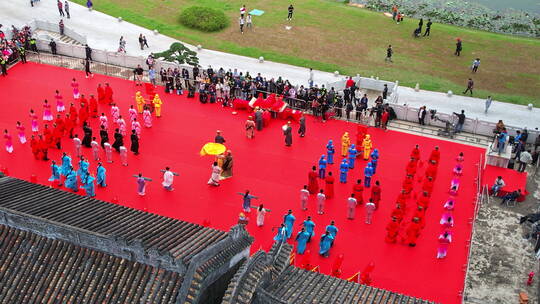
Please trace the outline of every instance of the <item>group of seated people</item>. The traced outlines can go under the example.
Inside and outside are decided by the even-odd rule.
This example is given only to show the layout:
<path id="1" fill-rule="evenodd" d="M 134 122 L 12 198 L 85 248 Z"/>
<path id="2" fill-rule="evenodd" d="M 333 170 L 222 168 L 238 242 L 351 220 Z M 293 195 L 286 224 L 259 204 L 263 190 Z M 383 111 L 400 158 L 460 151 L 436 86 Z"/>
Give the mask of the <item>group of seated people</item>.
<path id="1" fill-rule="evenodd" d="M 492 187 L 491 188 L 491 195 L 495 197 L 500 197 L 502 198 L 501 203 L 502 206 L 506 203 L 511 202 L 515 202 L 522 194 L 521 189 L 518 189 L 510 192 L 506 192 L 504 195 L 500 196 L 501 191 L 506 185 L 503 179 L 502 180 L 502 176 L 498 176 L 495 181 Z"/>

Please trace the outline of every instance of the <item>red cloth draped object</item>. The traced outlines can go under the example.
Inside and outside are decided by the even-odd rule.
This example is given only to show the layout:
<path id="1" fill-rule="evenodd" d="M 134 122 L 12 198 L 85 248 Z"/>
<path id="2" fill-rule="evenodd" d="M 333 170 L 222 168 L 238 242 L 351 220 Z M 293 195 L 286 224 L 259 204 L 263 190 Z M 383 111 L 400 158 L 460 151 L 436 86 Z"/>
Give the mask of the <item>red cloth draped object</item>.
<path id="1" fill-rule="evenodd" d="M 344 259 L 344 255 L 342 254 L 340 254 L 335 260 L 332 267 L 332 271 L 331 275 L 338 278 L 341 276 L 342 272 L 341 267 Z"/>

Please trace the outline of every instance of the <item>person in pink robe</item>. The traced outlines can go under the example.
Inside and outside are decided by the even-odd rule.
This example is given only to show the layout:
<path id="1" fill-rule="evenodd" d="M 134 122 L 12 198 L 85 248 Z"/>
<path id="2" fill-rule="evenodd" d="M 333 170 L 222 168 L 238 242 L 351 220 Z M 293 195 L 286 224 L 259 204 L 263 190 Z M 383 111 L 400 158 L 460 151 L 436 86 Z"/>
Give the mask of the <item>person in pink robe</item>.
<path id="1" fill-rule="evenodd" d="M 452 242 L 452 236 L 450 231 L 446 230 L 444 232 L 439 235 L 438 240 L 439 244 L 437 252 L 437 258 L 440 259 L 446 257 L 449 244 Z"/>
<path id="2" fill-rule="evenodd" d="M 16 126 L 17 131 L 18 129 L 18 136 L 21 144 L 25 144 L 27 140 L 26 139 L 25 132 L 25 128 L 21 123 L 20 121 L 17 121 Z"/>
<path id="3" fill-rule="evenodd" d="M 49 101 L 45 99 L 43 105 L 44 112 L 43 113 L 43 120 L 46 121 L 51 121 L 53 120 L 53 116 L 51 110 L 51 105 L 47 102 Z"/>
<path id="4" fill-rule="evenodd" d="M 114 104 L 112 104 L 111 109 L 111 115 L 114 122 L 115 120 L 115 122 L 119 119 L 120 113 L 119 107 Z"/>
<path id="5" fill-rule="evenodd" d="M 132 121 L 131 126 L 131 130 L 135 130 L 137 136 L 140 137 L 141 129 L 141 125 L 137 120 L 135 117 Z"/>
<path id="6" fill-rule="evenodd" d="M 38 132 L 39 130 L 38 117 L 36 113 L 35 113 L 33 109 L 31 109 L 29 115 L 31 119 L 31 123 L 32 131 L 34 132 Z"/>
<path id="7" fill-rule="evenodd" d="M 124 136 L 126 136 L 126 123 L 124 119 L 123 119 L 121 115 L 120 115 L 117 120 L 116 122 L 117 122 L 120 133 Z"/>
<path id="8" fill-rule="evenodd" d="M 152 116 L 150 111 L 148 107 L 146 105 L 143 111 L 143 115 L 144 125 L 146 128 L 151 128 L 152 126 Z"/>
<path id="9" fill-rule="evenodd" d="M 443 214 L 441 218 L 440 223 L 442 225 L 443 229 L 449 229 L 453 227 L 454 225 L 454 220 L 451 212 L 447 212 Z"/>
<path id="10" fill-rule="evenodd" d="M 137 115 L 137 111 L 132 104 L 131 106 L 130 104 L 130 107 L 128 111 L 130 117 L 130 121 L 132 122 L 136 119 Z"/>
<path id="11" fill-rule="evenodd" d="M 5 146 L 6 150 L 8 153 L 12 153 L 13 151 L 13 146 L 12 137 L 9 133 L 7 129 L 4 130 Z"/>
<path id="12" fill-rule="evenodd" d="M 71 84 L 71 86 L 73 90 L 73 98 L 75 99 L 79 99 L 80 95 L 79 89 L 79 85 L 76 80 L 77 79 L 73 78 Z"/>
<path id="13" fill-rule="evenodd" d="M 55 91 L 55 92 L 56 106 L 57 112 L 64 112 L 65 110 L 65 106 L 64 104 L 62 95 L 60 94 L 58 90 Z"/>

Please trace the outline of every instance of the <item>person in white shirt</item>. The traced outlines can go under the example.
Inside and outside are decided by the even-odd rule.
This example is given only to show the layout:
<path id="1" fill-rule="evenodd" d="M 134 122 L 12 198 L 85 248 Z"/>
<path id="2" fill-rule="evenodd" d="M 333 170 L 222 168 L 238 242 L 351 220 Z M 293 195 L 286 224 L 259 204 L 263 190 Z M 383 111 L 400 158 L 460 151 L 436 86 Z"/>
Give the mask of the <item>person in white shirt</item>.
<path id="1" fill-rule="evenodd" d="M 246 27 L 250 29 L 252 29 L 252 19 L 251 14 L 248 14 L 247 16 L 246 23 Z"/>
<path id="2" fill-rule="evenodd" d="M 519 160 L 519 166 L 518 171 L 520 172 L 524 172 L 528 164 L 532 163 L 533 158 L 532 160 L 531 150 L 527 150 L 520 153 Z"/>
<path id="3" fill-rule="evenodd" d="M 309 191 L 306 189 L 308 188 L 307 185 L 304 185 L 303 189 L 300 190 L 300 194 L 301 206 L 302 210 L 307 210 L 307 204 L 309 196 Z"/>
<path id="4" fill-rule="evenodd" d="M 324 206 L 326 198 L 325 194 L 323 189 L 320 189 L 320 191 L 317 195 L 317 202 L 318 214 L 323 214 L 324 212 Z"/>
<path id="5" fill-rule="evenodd" d="M 347 203 L 348 209 L 347 215 L 347 219 L 354 219 L 355 215 L 355 210 L 357 205 L 357 201 L 355 197 L 355 195 L 354 193 L 348 198 Z"/>
<path id="6" fill-rule="evenodd" d="M 163 180 L 162 184 L 165 189 L 169 191 L 170 191 L 174 190 L 173 186 L 174 176 L 173 172 L 171 172 L 169 167 L 166 167 L 163 176 Z"/>
<path id="7" fill-rule="evenodd" d="M 81 152 L 81 147 L 82 143 L 78 136 L 78 134 L 76 134 L 73 139 L 74 144 L 76 153 L 76 157 L 78 158 L 82 155 Z"/>
<path id="8" fill-rule="evenodd" d="M 244 4 L 240 9 L 240 17 L 243 18 L 244 18 L 246 12 L 246 8 Z"/>
<path id="9" fill-rule="evenodd" d="M 366 203 L 366 218 L 365 223 L 367 224 L 371 224 L 372 220 L 373 213 L 376 208 L 376 206 L 373 202 L 371 198 L 370 197 L 369 202 Z"/>
<path id="10" fill-rule="evenodd" d="M 240 17 L 239 20 L 240 32 L 243 34 L 244 33 L 243 28 L 245 23 L 245 19 L 242 17 Z"/>
<path id="11" fill-rule="evenodd" d="M 497 196 L 499 191 L 505 186 L 505 183 L 503 179 L 502 180 L 502 176 L 498 176 L 495 181 L 494 184 L 491 189 L 492 190 L 492 194 L 493 196 Z"/>

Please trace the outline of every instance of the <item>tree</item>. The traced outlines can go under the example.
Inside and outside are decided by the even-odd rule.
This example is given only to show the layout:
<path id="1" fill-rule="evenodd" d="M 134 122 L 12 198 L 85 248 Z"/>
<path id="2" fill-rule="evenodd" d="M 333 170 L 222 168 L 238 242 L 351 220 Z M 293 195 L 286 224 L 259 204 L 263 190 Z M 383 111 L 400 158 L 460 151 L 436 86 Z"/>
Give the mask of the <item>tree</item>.
<path id="1" fill-rule="evenodd" d="M 169 50 L 154 54 L 155 58 L 158 59 L 163 58 L 163 60 L 180 64 L 187 64 L 192 66 L 196 66 L 200 63 L 196 52 L 189 49 L 181 43 L 176 42 L 170 45 Z"/>

